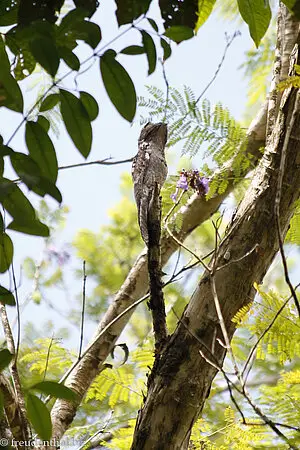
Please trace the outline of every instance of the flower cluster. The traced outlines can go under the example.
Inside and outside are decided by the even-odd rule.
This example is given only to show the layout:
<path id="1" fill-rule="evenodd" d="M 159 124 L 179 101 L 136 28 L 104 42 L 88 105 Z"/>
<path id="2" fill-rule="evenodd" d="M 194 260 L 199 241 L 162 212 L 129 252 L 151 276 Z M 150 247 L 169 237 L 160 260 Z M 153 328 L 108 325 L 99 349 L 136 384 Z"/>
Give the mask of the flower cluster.
<path id="1" fill-rule="evenodd" d="M 190 186 L 194 191 L 198 193 L 198 195 L 205 196 L 209 189 L 209 179 L 205 177 L 201 177 L 198 170 L 187 171 L 183 168 L 180 173 L 179 179 L 176 185 L 176 190 L 171 196 L 171 198 L 175 203 L 180 189 L 186 192 Z"/>

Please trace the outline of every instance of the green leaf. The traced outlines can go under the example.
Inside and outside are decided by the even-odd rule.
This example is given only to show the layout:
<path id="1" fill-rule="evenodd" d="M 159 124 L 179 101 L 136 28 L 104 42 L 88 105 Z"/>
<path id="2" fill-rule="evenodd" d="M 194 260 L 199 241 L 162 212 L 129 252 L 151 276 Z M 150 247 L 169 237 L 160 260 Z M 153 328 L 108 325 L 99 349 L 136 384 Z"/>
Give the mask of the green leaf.
<path id="1" fill-rule="evenodd" d="M 78 71 L 80 68 L 80 61 L 78 57 L 72 52 L 72 50 L 66 47 L 59 46 L 58 49 L 59 54 L 66 64 L 73 70 Z"/>
<path id="2" fill-rule="evenodd" d="M 163 59 L 165 61 L 170 57 L 172 52 L 170 44 L 164 39 L 162 37 L 160 40 L 161 46 L 164 52 Z"/>
<path id="3" fill-rule="evenodd" d="M 50 123 L 47 118 L 42 115 L 39 115 L 38 118 L 37 122 L 48 134 L 48 132 L 50 128 Z"/>
<path id="4" fill-rule="evenodd" d="M 61 105 L 61 113 L 67 130 L 76 147 L 85 158 L 89 155 L 91 149 L 92 137 L 92 130 L 90 120 L 88 114 L 81 101 L 75 96 L 71 93 L 67 91 L 60 89 Z"/>
<path id="5" fill-rule="evenodd" d="M 131 23 L 136 19 L 143 14 L 146 14 L 150 6 L 151 0 L 116 0 L 117 7 L 116 14 L 119 27 L 124 24 Z"/>
<path id="6" fill-rule="evenodd" d="M 27 409 L 28 417 L 33 427 L 37 433 L 40 438 L 44 440 L 50 440 L 52 433 L 52 425 L 51 421 L 50 414 L 46 406 L 38 397 L 34 395 L 29 393 L 27 396 Z"/>
<path id="7" fill-rule="evenodd" d="M 30 44 L 30 49 L 34 57 L 39 64 L 53 77 L 56 75 L 58 68 L 60 59 L 55 43 L 54 39 L 50 36 L 40 36 L 36 39 L 33 40 Z"/>
<path id="8" fill-rule="evenodd" d="M 47 395 L 49 395 L 53 397 L 58 398 L 64 399 L 72 401 L 76 400 L 77 396 L 75 392 L 61 383 L 53 381 L 44 381 L 36 384 L 30 387 L 31 390 L 37 390 Z"/>
<path id="9" fill-rule="evenodd" d="M 121 51 L 122 54 L 131 55 L 135 55 L 144 54 L 145 52 L 144 46 L 132 45 L 125 48 Z"/>
<path id="10" fill-rule="evenodd" d="M 154 20 L 151 18 L 147 18 L 148 21 L 154 30 L 158 33 L 159 30 L 157 25 L 155 21 L 156 20 Z"/>
<path id="11" fill-rule="evenodd" d="M 110 99 L 118 111 L 124 118 L 130 122 L 133 120 L 136 110 L 136 93 L 134 85 L 129 75 L 122 65 L 115 59 L 116 53 L 112 50 L 108 50 L 100 57 L 100 69 L 104 85 L 107 93 Z"/>
<path id="12" fill-rule="evenodd" d="M 177 43 L 179 43 L 185 40 L 191 39 L 194 35 L 194 33 L 192 29 L 188 27 L 184 26 L 177 26 L 177 25 L 169 28 L 165 31 L 164 35 Z"/>
<path id="13" fill-rule="evenodd" d="M 198 19 L 195 28 L 196 33 L 199 29 L 206 21 L 209 17 L 212 11 L 215 4 L 216 0 L 198 0 Z"/>
<path id="14" fill-rule="evenodd" d="M 99 113 L 99 107 L 97 102 L 93 96 L 86 92 L 82 91 L 80 91 L 80 99 L 83 105 L 86 110 L 89 117 L 90 121 L 92 121 L 96 119 Z"/>
<path id="15" fill-rule="evenodd" d="M 17 23 L 18 10 L 19 6 L 19 0 L 1 0 L 0 5 L 0 26 L 8 26 Z"/>
<path id="16" fill-rule="evenodd" d="M 142 35 L 142 40 L 147 56 L 149 69 L 148 70 L 148 75 L 152 74 L 155 70 L 156 66 L 157 55 L 156 54 L 156 48 L 154 42 L 152 38 L 145 30 L 141 31 Z"/>
<path id="17" fill-rule="evenodd" d="M 182 26 L 194 29 L 197 22 L 198 14 L 198 0 L 192 0 L 188 1 L 176 0 L 171 1 L 169 0 L 159 0 L 159 6 L 164 23 L 165 29 L 176 26 Z"/>
<path id="18" fill-rule="evenodd" d="M 0 236 L 0 273 L 3 273 L 7 271 L 12 263 L 14 250 L 12 241 L 10 237 L 5 233 L 1 233 Z"/>
<path id="19" fill-rule="evenodd" d="M 55 149 L 51 140 L 44 127 L 38 122 L 28 121 L 26 125 L 25 139 L 29 153 L 32 158 L 38 165 L 40 169 L 43 176 L 54 182 L 56 182 L 58 171 L 58 166 Z"/>
<path id="20" fill-rule="evenodd" d="M 249 26 L 250 34 L 252 38 L 255 43 L 256 47 L 258 47 L 262 38 L 265 34 L 268 28 L 271 18 L 271 11 L 270 6 L 268 0 L 238 0 L 238 7 L 241 15 L 244 20 Z"/>
<path id="21" fill-rule="evenodd" d="M 96 48 L 99 43 L 101 39 L 101 31 L 99 26 L 93 22 L 88 21 L 84 21 L 80 23 L 79 23 L 77 27 L 76 28 L 76 34 L 74 31 L 74 35 L 75 39 L 83 40 L 84 41 L 94 49 Z"/>
<path id="22" fill-rule="evenodd" d="M 55 93 L 48 95 L 43 101 L 40 107 L 40 112 L 44 112 L 49 110 L 55 107 L 59 100 L 60 99 L 59 94 Z"/>
<path id="23" fill-rule="evenodd" d="M 15 231 L 30 235 L 45 237 L 49 237 L 50 233 L 49 228 L 38 220 L 36 219 L 32 219 L 34 220 L 28 221 L 18 222 L 14 220 L 9 224 L 7 228 Z"/>
<path id="24" fill-rule="evenodd" d="M 9 60 L 6 52 L 4 43 L 2 37 L 0 37 L 0 62 L 1 60 L 0 69 L 0 84 L 1 88 L 0 93 L 0 106 L 5 106 L 8 108 L 18 112 L 23 112 L 23 98 L 21 90 L 17 82 L 11 74 L 11 68 Z"/>
<path id="25" fill-rule="evenodd" d="M 46 178 L 42 175 L 39 167 L 35 161 L 29 156 L 18 152 L 14 152 L 10 157 L 11 162 L 14 169 L 21 179 L 27 186 L 30 189 L 36 193 L 41 196 L 48 194 L 60 203 L 62 202 L 62 197 L 60 192 L 53 182 Z"/>
<path id="26" fill-rule="evenodd" d="M 15 306 L 16 302 L 15 301 L 14 295 L 8 290 L 2 286 L 0 286 L 0 303 L 9 305 L 10 306 Z"/>
<path id="27" fill-rule="evenodd" d="M 0 350 L 0 372 L 4 370 L 9 365 L 13 358 L 13 354 L 10 353 L 8 349 L 2 349 L 4 350 Z"/>

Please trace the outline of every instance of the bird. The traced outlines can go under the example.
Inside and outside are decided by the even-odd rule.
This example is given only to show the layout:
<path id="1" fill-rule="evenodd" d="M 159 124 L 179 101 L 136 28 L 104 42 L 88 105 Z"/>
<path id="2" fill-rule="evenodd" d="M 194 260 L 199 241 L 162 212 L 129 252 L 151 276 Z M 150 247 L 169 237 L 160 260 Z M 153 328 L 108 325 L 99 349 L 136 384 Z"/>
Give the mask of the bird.
<path id="1" fill-rule="evenodd" d="M 165 146 L 167 142 L 167 125 L 164 123 L 152 123 L 148 122 L 141 131 L 138 141 L 138 154 L 133 158 L 132 175 L 134 187 L 134 194 L 138 212 L 138 221 L 142 238 L 148 247 L 148 217 L 154 192 L 157 184 L 159 193 L 166 179 L 168 171 L 165 155 Z"/>

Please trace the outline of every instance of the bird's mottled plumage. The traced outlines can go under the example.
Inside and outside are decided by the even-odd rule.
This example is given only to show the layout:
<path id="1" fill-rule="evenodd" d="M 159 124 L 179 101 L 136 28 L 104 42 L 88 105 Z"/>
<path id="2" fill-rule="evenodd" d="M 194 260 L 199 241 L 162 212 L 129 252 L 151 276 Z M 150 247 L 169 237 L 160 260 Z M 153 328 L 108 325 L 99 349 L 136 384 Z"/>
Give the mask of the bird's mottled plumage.
<path id="1" fill-rule="evenodd" d="M 148 246 L 148 214 L 152 199 L 153 192 L 156 184 L 161 188 L 165 181 L 167 176 L 167 166 L 165 158 L 165 147 L 167 140 L 167 125 L 162 123 L 153 124 L 148 122 L 142 130 L 138 142 L 138 152 L 133 162 L 132 170 L 132 174 L 134 186 L 134 193 L 138 211 L 138 220 L 143 240 Z"/>

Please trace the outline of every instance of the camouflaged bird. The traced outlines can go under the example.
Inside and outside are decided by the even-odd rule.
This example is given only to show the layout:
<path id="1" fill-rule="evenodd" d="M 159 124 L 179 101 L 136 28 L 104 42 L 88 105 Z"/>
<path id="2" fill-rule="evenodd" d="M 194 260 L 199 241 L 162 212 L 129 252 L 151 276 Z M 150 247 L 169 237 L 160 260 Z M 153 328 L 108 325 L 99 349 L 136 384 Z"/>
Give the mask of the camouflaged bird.
<path id="1" fill-rule="evenodd" d="M 153 123 L 147 123 L 142 130 L 138 142 L 138 152 L 133 161 L 132 170 L 132 175 L 134 186 L 134 193 L 138 211 L 138 221 L 142 237 L 146 245 L 148 245 L 148 215 L 151 204 L 153 193 L 157 183 L 159 192 L 166 179 L 168 170 L 165 158 L 165 147 L 167 140 L 167 125 L 163 123 L 151 124 Z"/>

